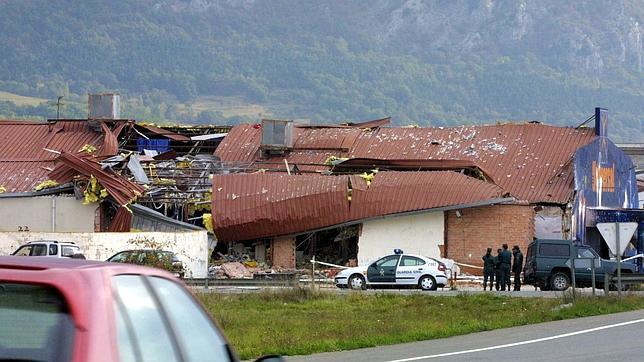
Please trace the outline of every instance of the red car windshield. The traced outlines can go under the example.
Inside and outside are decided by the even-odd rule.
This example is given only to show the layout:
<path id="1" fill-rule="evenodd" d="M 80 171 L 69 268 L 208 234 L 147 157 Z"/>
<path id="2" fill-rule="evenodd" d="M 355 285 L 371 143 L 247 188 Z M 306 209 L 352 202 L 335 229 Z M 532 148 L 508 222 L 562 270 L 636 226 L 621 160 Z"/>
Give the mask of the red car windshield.
<path id="1" fill-rule="evenodd" d="M 63 361 L 70 360 L 74 333 L 73 322 L 64 299 L 58 291 L 51 287 L 27 284 L 7 283 L 0 281 L 0 359 L 25 360 L 59 360 Z"/>

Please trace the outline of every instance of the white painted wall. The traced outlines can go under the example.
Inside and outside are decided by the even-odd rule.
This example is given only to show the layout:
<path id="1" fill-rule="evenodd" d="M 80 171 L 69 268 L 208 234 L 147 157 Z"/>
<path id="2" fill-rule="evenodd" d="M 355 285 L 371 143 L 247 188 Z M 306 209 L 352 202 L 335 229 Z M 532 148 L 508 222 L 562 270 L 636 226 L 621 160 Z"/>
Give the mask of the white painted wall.
<path id="1" fill-rule="evenodd" d="M 93 232 L 95 214 L 98 204 L 83 205 L 81 201 L 72 196 L 40 196 L 38 197 L 0 198 L 0 232 L 11 232 L 18 231 L 18 228 L 27 226 L 31 232 Z"/>
<path id="2" fill-rule="evenodd" d="M 363 223 L 362 230 L 358 243 L 358 265 L 365 265 L 385 255 L 390 254 L 397 248 L 401 249 L 406 253 L 418 254 L 429 257 L 440 257 L 439 245 L 444 244 L 444 212 L 432 212 L 412 215 L 399 216 L 367 221 Z"/>
<path id="3" fill-rule="evenodd" d="M 34 232 L 0 232 L 0 255 L 9 255 L 21 245 L 29 241 L 42 240 L 57 240 L 61 242 L 75 242 L 81 249 L 87 259 L 98 260 L 104 260 L 122 250 L 146 248 L 140 244 L 132 243 L 137 239 L 147 238 L 163 249 L 175 252 L 184 264 L 186 268 L 186 277 L 202 278 L 206 277 L 209 254 L 207 234 L 206 230 L 177 233 L 146 232 L 132 233 L 56 233 Z"/>

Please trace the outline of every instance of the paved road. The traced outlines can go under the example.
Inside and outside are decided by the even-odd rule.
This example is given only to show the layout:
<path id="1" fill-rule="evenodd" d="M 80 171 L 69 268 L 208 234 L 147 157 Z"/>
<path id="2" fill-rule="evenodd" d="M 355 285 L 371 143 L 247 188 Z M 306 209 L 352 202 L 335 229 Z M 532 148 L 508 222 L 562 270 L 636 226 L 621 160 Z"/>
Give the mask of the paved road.
<path id="1" fill-rule="evenodd" d="M 639 311 L 553 322 L 497 330 L 441 339 L 341 352 L 324 353 L 308 356 L 297 356 L 285 358 L 290 362 L 363 361 L 367 362 L 450 361 L 588 361 L 613 361 L 640 360 L 644 354 L 644 343 L 641 338 L 644 327 L 644 309 Z"/>

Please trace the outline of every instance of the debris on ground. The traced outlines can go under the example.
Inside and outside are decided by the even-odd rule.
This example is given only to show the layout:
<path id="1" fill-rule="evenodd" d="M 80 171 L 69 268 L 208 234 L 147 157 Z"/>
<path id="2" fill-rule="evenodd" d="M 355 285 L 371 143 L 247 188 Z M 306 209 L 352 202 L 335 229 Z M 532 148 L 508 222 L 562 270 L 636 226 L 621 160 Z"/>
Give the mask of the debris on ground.
<path id="1" fill-rule="evenodd" d="M 238 262 L 230 262 L 220 265 L 221 269 L 226 276 L 232 279 L 251 278 L 253 277 L 253 273 L 250 272 L 242 263 Z"/>

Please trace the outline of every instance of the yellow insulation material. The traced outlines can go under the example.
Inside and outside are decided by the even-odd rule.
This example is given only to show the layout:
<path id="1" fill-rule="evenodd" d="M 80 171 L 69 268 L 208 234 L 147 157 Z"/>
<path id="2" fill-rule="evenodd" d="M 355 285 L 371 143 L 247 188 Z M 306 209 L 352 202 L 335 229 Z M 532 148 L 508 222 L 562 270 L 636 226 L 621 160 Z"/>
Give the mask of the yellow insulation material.
<path id="1" fill-rule="evenodd" d="M 59 183 L 53 180 L 46 180 L 35 186 L 34 190 L 37 191 L 38 191 L 49 188 L 55 187 L 59 185 Z"/>
<path id="2" fill-rule="evenodd" d="M 202 215 L 202 218 L 204 226 L 209 232 L 214 233 L 214 227 L 213 223 L 212 214 L 208 213 L 206 213 Z"/>
<path id="3" fill-rule="evenodd" d="M 82 152 L 86 153 L 91 154 L 95 152 L 96 152 L 97 148 L 89 144 L 85 144 L 78 152 Z"/>
<path id="4" fill-rule="evenodd" d="M 109 195 L 106 189 L 103 188 L 95 177 L 92 175 L 84 192 L 84 197 L 83 204 L 87 205 L 88 204 L 101 201 Z"/>

